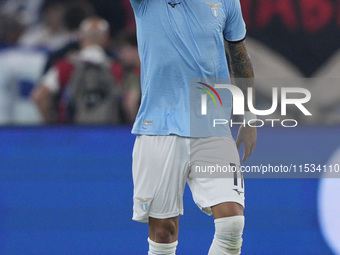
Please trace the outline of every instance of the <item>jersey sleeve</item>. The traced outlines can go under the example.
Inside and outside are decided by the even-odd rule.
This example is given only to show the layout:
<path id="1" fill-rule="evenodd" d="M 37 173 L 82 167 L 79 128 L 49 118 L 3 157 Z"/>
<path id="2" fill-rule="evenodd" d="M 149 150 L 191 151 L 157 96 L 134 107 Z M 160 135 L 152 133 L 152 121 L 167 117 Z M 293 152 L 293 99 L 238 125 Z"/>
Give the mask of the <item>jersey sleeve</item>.
<path id="1" fill-rule="evenodd" d="M 137 14 L 141 13 L 144 8 L 146 7 L 148 0 L 130 0 L 132 6 L 135 13 L 136 14 Z"/>
<path id="2" fill-rule="evenodd" d="M 245 23 L 243 19 L 241 7 L 240 0 L 227 0 L 228 4 L 226 12 L 227 16 L 225 27 L 223 32 L 225 40 L 229 41 L 230 42 L 236 42 L 241 41 L 245 38 L 246 34 L 246 27 Z"/>

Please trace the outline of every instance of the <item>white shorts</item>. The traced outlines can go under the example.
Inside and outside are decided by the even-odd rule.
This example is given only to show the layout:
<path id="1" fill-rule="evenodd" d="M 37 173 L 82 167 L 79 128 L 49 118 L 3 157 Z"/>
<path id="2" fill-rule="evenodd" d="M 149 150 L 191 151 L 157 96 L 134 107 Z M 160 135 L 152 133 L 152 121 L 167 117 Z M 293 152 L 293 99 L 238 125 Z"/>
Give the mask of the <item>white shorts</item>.
<path id="1" fill-rule="evenodd" d="M 240 166 L 239 156 L 234 139 L 226 137 L 192 138 L 186 138 L 173 135 L 169 136 L 137 136 L 133 151 L 133 175 L 134 191 L 133 220 L 141 222 L 148 222 L 149 217 L 160 219 L 172 218 L 183 214 L 183 195 L 186 182 L 188 182 L 194 200 L 200 209 L 209 215 L 212 214 L 211 207 L 224 202 L 235 202 L 241 204 L 244 208 L 244 187 L 243 176 L 239 172 L 221 172 L 227 166 L 235 166 L 238 170 Z"/>

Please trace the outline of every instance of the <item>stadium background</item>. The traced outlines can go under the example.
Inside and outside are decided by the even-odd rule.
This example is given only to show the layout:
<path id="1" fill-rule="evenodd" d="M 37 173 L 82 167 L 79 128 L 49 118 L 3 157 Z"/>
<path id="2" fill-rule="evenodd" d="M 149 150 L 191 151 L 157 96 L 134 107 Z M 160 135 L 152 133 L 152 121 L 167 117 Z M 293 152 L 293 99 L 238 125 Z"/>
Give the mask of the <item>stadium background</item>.
<path id="1" fill-rule="evenodd" d="M 132 205 L 131 154 L 134 138 L 130 133 L 131 126 L 97 127 L 53 126 L 17 126 L 4 121 L 0 133 L 0 254 L 90 254 L 144 254 L 147 249 L 147 225 L 131 221 Z M 326 79 L 339 77 L 340 65 L 339 56 L 340 0 L 241 0 L 248 29 L 249 50 L 254 62 L 255 71 L 261 78 L 270 77 L 290 78 L 297 77 Z M 338 182 L 332 199 L 322 196 L 321 188 L 327 189 L 326 179 L 247 179 L 246 184 L 246 226 L 244 234 L 243 254 L 323 254 L 340 254 L 339 201 L 340 182 Z M 316 101 L 317 107 L 322 103 L 318 118 L 302 124 L 297 128 L 289 129 L 268 127 L 259 129 L 259 139 L 255 154 L 247 164 L 325 164 L 330 161 L 340 163 L 340 158 L 335 155 L 340 146 L 339 105 L 340 90 L 338 81 L 336 85 L 318 84 L 311 87 L 312 97 L 322 97 L 322 102 Z M 203 215 L 192 201 L 190 191 L 185 189 L 185 214 L 180 220 L 180 238 L 178 254 L 206 254 L 213 235 L 212 219 Z M 112 19 L 114 30 L 131 29 L 133 22 L 131 11 L 124 0 L 122 5 L 125 14 Z M 322 208 L 332 204 L 333 214 Z M 333 226 L 326 226 L 324 218 L 330 218 Z M 7 45 L 3 44 L 2 51 L 6 51 Z"/>

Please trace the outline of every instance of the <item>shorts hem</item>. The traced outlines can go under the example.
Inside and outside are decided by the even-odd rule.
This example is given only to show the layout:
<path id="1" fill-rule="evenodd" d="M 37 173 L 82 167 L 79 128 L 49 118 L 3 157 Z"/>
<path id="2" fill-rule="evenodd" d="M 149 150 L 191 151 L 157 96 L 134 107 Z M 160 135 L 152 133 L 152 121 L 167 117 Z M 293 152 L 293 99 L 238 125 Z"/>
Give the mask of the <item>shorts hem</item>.
<path id="1" fill-rule="evenodd" d="M 184 214 L 184 210 L 181 210 L 176 212 L 170 213 L 160 214 L 154 213 L 150 213 L 145 217 L 133 217 L 132 220 L 143 223 L 148 223 L 149 221 L 149 217 L 155 218 L 158 219 L 164 219 L 171 218 L 183 215 Z"/>
<path id="2" fill-rule="evenodd" d="M 212 207 L 219 204 L 229 202 L 234 202 L 239 204 L 245 208 L 245 206 L 244 199 L 238 199 L 234 197 L 229 197 L 231 198 L 226 197 L 228 198 L 218 199 L 217 199 L 211 202 L 207 203 L 207 205 L 202 206 L 201 204 L 197 203 L 198 207 L 205 213 L 210 216 L 212 215 L 211 207 Z"/>

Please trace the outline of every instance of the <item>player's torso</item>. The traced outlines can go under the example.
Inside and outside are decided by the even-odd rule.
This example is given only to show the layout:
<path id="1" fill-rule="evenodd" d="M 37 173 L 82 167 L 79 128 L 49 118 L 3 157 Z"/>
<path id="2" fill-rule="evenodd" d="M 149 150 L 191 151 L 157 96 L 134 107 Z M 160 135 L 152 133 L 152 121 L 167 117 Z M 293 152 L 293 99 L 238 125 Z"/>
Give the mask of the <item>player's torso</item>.
<path id="1" fill-rule="evenodd" d="M 225 10 L 224 1 L 220 0 L 192 0 L 144 0 L 136 14 L 139 37 L 139 43 L 140 51 L 143 55 L 141 60 L 145 63 L 150 63 L 149 69 L 157 66 L 158 72 L 166 71 L 170 72 L 174 75 L 190 75 L 194 78 L 201 77 L 217 77 L 222 71 L 226 73 L 225 62 L 223 34 L 224 27 L 227 19 Z"/>
<path id="2" fill-rule="evenodd" d="M 142 65 L 142 101 L 139 113 L 134 128 L 134 133 L 143 134 L 168 134 L 158 131 L 162 130 L 179 135 L 190 136 L 190 92 L 191 86 L 190 82 L 192 78 L 229 78 L 225 54 L 223 33 L 227 18 L 224 4 L 224 0 L 189 0 L 143 0 L 138 8 L 134 7 L 136 15 L 139 49 Z"/>

